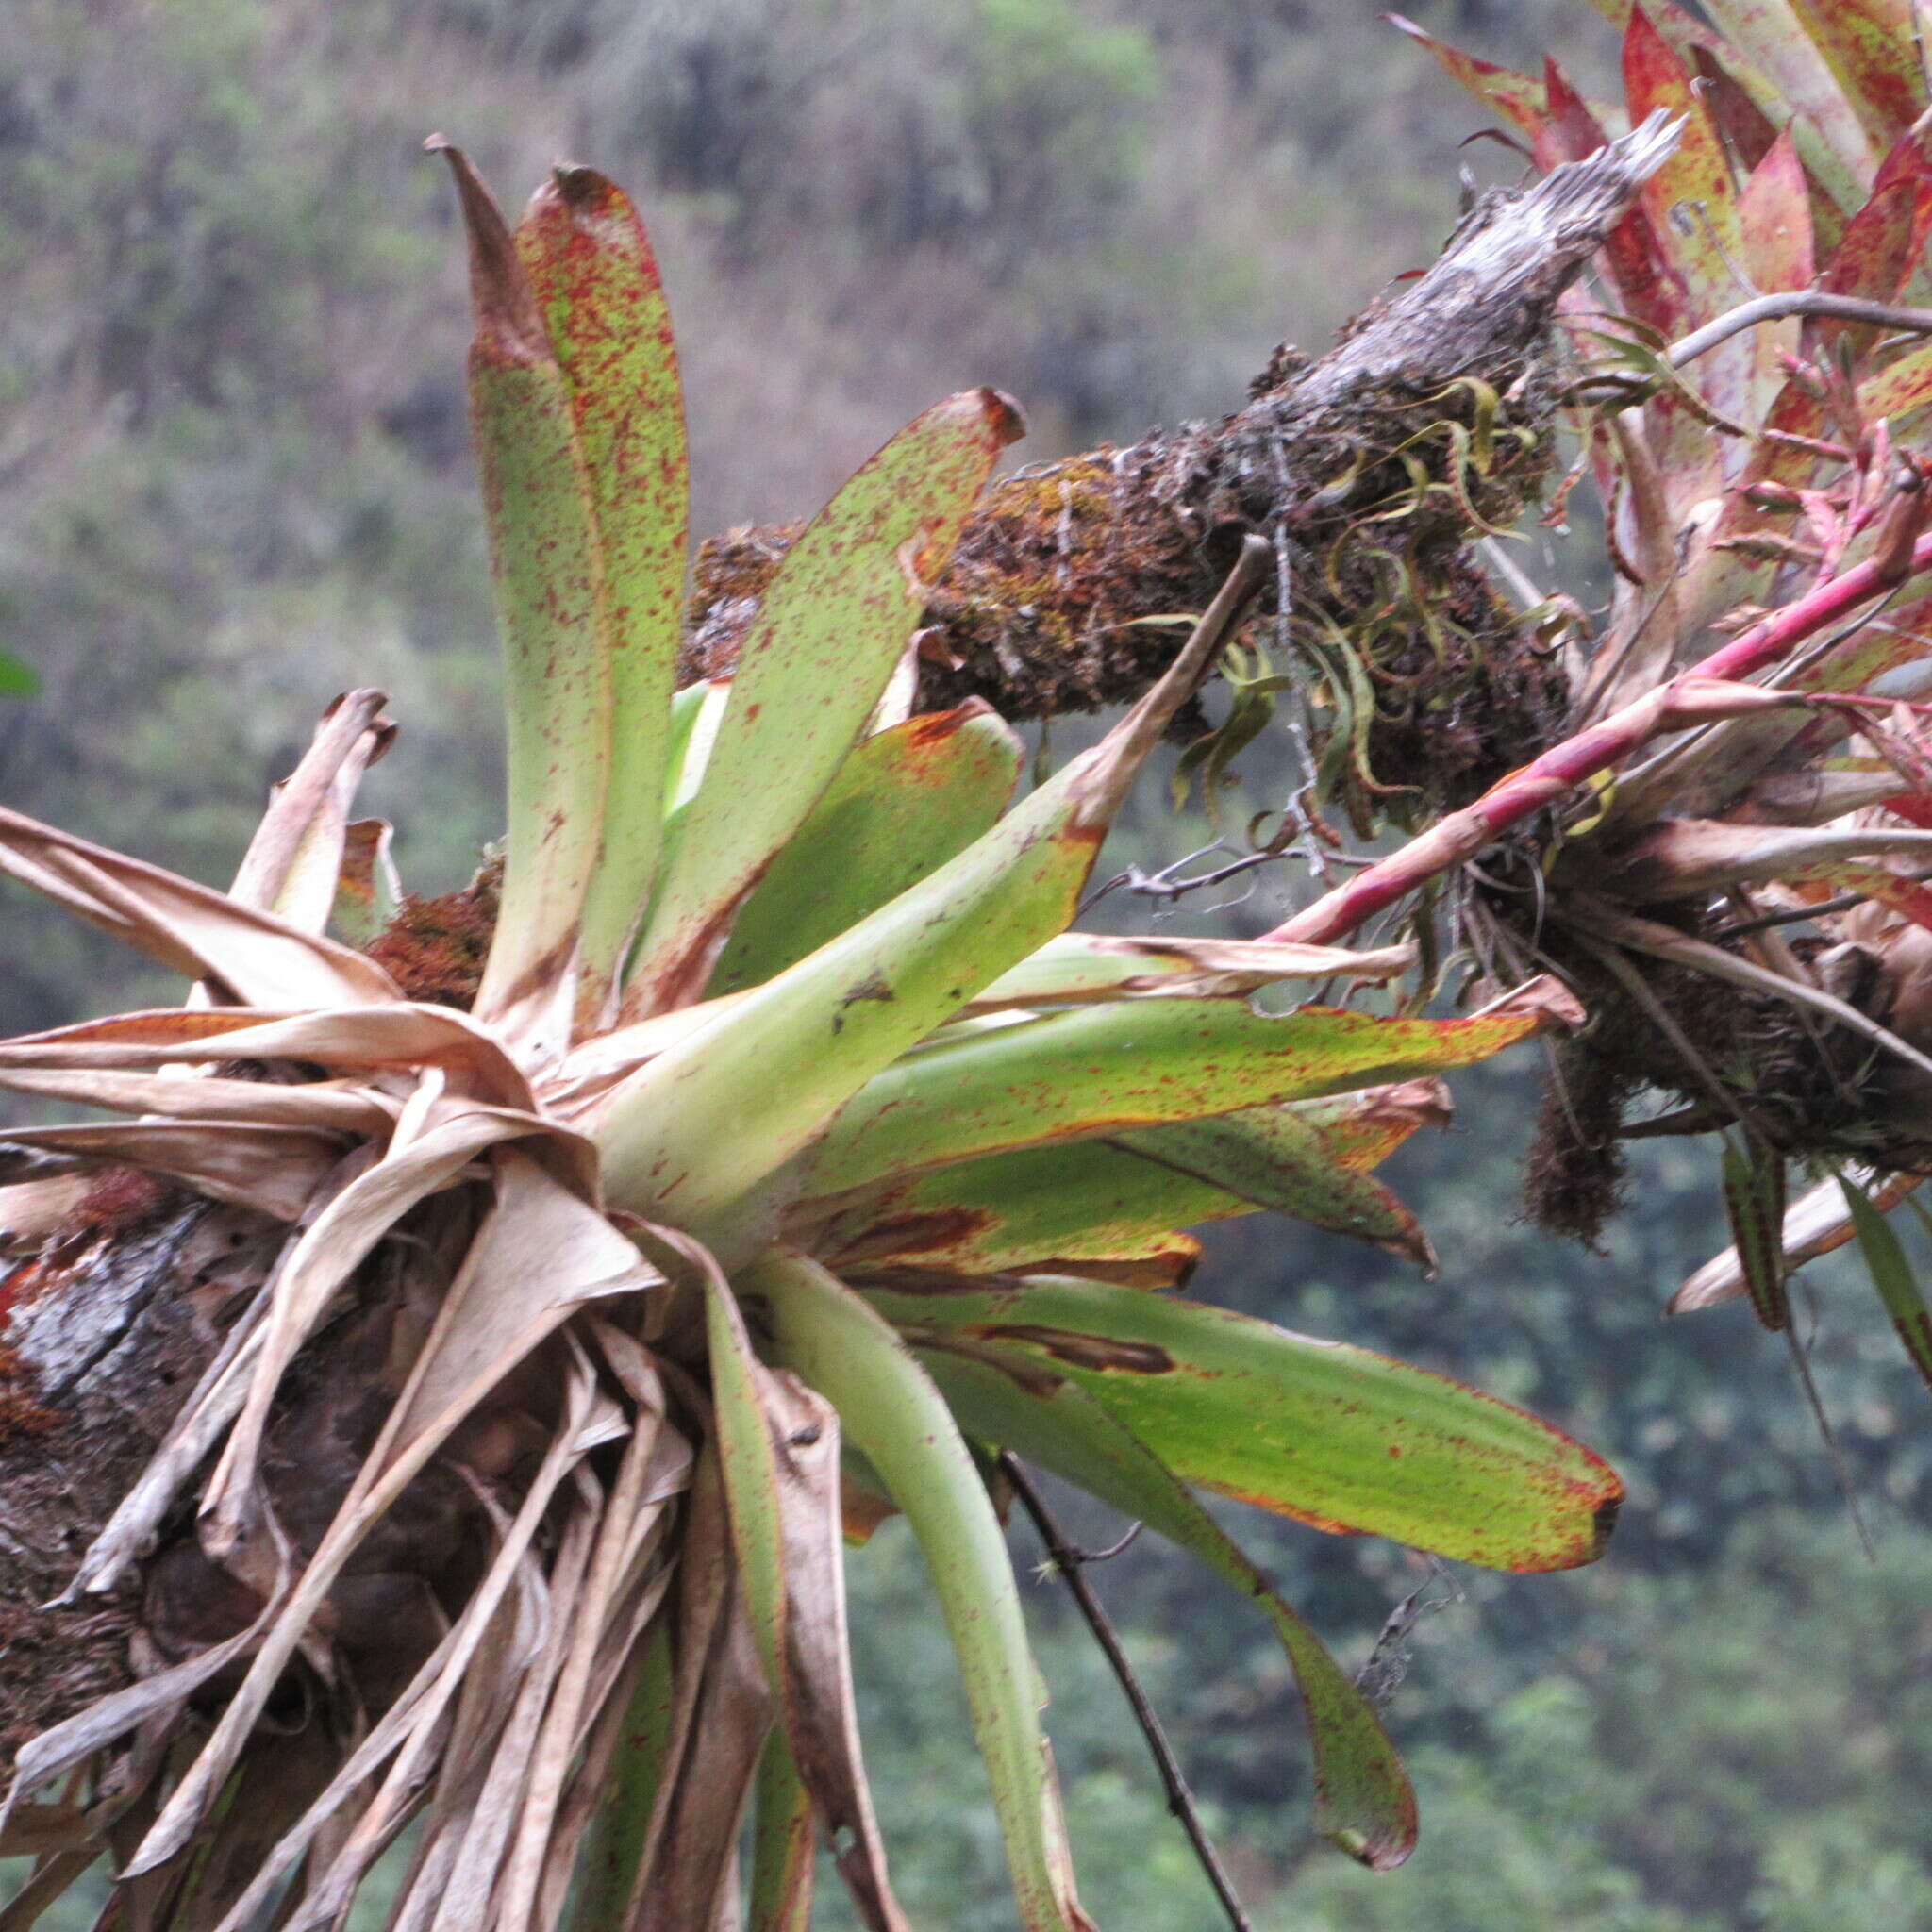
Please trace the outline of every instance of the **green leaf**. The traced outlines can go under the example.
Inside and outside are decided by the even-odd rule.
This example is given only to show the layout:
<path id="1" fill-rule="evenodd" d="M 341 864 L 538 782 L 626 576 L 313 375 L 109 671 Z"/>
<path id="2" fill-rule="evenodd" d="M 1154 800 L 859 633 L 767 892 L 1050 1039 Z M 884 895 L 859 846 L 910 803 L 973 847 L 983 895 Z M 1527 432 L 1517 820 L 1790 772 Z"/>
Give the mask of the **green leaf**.
<path id="1" fill-rule="evenodd" d="M 921 1347 L 952 1347 L 1024 1375 L 1071 1380 L 1116 1414 L 1178 1478 L 1330 1530 L 1369 1532 L 1488 1567 L 1529 1571 L 1570 1568 L 1599 1557 L 1624 1494 L 1620 1479 L 1593 1454 L 1533 1415 L 1430 1373 L 1356 1347 L 1303 1337 L 1231 1311 L 1104 1283 L 1041 1276 L 1017 1284 L 925 1295 L 867 1288 L 867 1299 Z"/>
<path id="2" fill-rule="evenodd" d="M 0 696 L 30 698 L 38 694 L 41 687 L 38 675 L 28 666 L 8 653 L 0 652 Z"/>
<path id="3" fill-rule="evenodd" d="M 783 1727 L 774 1727 L 766 1740 L 755 1784 L 747 1924 L 750 1932 L 810 1932 L 816 1832 L 809 1797 L 789 1750 Z"/>
<path id="4" fill-rule="evenodd" d="M 1130 1136 L 1028 1148 L 919 1172 L 867 1192 L 815 1223 L 809 1202 L 798 1209 L 796 1228 L 836 1269 L 894 1261 L 971 1274 L 1023 1271 L 1088 1274 L 1082 1262 L 1108 1262 L 1107 1277 L 1172 1285 L 1191 1272 L 1199 1245 L 1176 1229 L 1271 1208 L 1329 1231 L 1369 1240 L 1426 1267 L 1430 1252 L 1416 1222 L 1391 1192 L 1364 1173 L 1421 1123 L 1420 1112 L 1391 1127 L 1357 1124 L 1330 1101 L 1247 1110 L 1206 1124 L 1217 1138 L 1197 1142 L 1194 1126 L 1142 1130 Z"/>
<path id="5" fill-rule="evenodd" d="M 1786 1203 L 1785 1167 L 1782 1158 L 1767 1147 L 1741 1149 L 1726 1136 L 1721 1160 L 1722 1189 L 1728 1223 L 1747 1291 L 1760 1324 L 1774 1332 L 1787 1328 L 1790 1319 L 1783 1236 Z"/>
<path id="6" fill-rule="evenodd" d="M 1506 1014 L 1444 1021 L 1391 1019 L 1312 1006 L 1286 1017 L 1264 1016 L 1233 1000 L 1161 999 L 1074 1009 L 935 1046 L 886 1069 L 859 1093 L 828 1134 L 810 1175 L 810 1192 L 826 1196 L 925 1166 L 1025 1145 L 1222 1114 L 1271 1101 L 1308 1098 L 1480 1061 L 1530 1034 L 1541 1023 L 1536 1014 Z"/>
<path id="7" fill-rule="evenodd" d="M 542 1054 L 561 1049 L 569 1027 L 561 998 L 568 991 L 583 908 L 600 846 L 610 762 L 611 696 L 608 611 L 589 476 L 577 437 L 570 392 L 501 212 L 458 149 L 443 146 L 458 185 L 470 242 L 472 291 L 476 329 L 469 355 L 470 402 L 507 672 L 508 831 L 501 908 L 475 1011 L 478 1020 L 498 1024 Z"/>
<path id="8" fill-rule="evenodd" d="M 904 1917 L 891 1894 L 883 1849 L 861 1763 L 845 1618 L 841 1545 L 840 1418 L 830 1403 L 788 1374 L 766 1369 L 756 1357 L 731 1291 L 714 1270 L 706 1272 L 708 1351 L 732 1535 L 752 1629 L 768 1684 L 778 1700 L 790 1760 L 809 1790 L 864 1922 L 874 1932 L 904 1932 Z"/>
<path id="9" fill-rule="evenodd" d="M 1928 1387 L 1932 1387 L 1932 1315 L 1895 1231 L 1861 1188 L 1841 1174 L 1839 1179 L 1856 1235 L 1874 1286 L 1910 1360 Z"/>
<path id="10" fill-rule="evenodd" d="M 925 412 L 862 467 L 792 545 L 765 593 L 741 651 L 724 724 L 677 844 L 665 863 L 625 996 L 624 1014 L 633 1020 L 688 1001 L 709 976 L 736 908 L 773 858 L 800 826 L 855 745 L 924 607 L 928 586 L 944 568 L 959 530 L 1000 450 L 1021 432 L 1017 415 L 1004 397 L 985 389 L 963 392 Z"/>
<path id="11" fill-rule="evenodd" d="M 601 1018 L 656 875 L 663 825 L 658 804 L 669 748 L 669 708 L 675 681 L 689 518 L 688 461 L 682 395 L 669 311 L 649 240 L 628 199 L 604 176 L 585 167 L 560 167 L 533 199 L 516 233 L 519 251 L 568 388 L 587 472 L 608 599 L 611 736 L 609 792 L 601 849 L 584 906 L 578 1012 L 587 1024 Z"/>
<path id="12" fill-rule="evenodd" d="M 984 1361 L 935 1350 L 920 1357 L 968 1430 L 997 1447 L 1010 1447 L 1154 1528 L 1205 1563 L 1267 1616 L 1286 1652 L 1306 1707 L 1315 1765 L 1316 1829 L 1373 1870 L 1400 1865 L 1413 1849 L 1416 1834 L 1415 1795 L 1373 1707 L 1306 1624 L 1191 1493 L 1111 1410 L 1072 1382 L 1037 1377 L 1021 1380 Z"/>
<path id="13" fill-rule="evenodd" d="M 1039 1709 L 1041 1696 L 1003 1534 L 977 1469 L 942 1396 L 888 1324 L 827 1272 L 803 1257 L 768 1253 L 744 1274 L 745 1292 L 765 1298 L 778 1356 L 835 1405 L 851 1438 L 882 1476 L 912 1528 L 933 1579 L 958 1660 L 978 1747 L 987 1766 L 1023 1924 L 1030 1932 L 1090 1932 L 1090 1924 L 1073 1894 Z"/>
<path id="14" fill-rule="evenodd" d="M 1140 768 L 1268 566 L 1265 541 L 1254 544 L 1171 669 L 1100 744 L 1074 760 L 939 872 L 771 980 L 737 997 L 719 1017 L 644 1065 L 611 1099 L 595 1130 L 612 1204 L 699 1232 L 713 1247 L 737 1243 L 739 1253 L 767 1238 L 761 1224 L 784 1201 L 757 1202 L 759 1191 L 796 1186 L 779 1173 L 868 1080 L 1070 922 L 1100 841 Z"/>
<path id="15" fill-rule="evenodd" d="M 668 1618 L 658 1617 L 648 1626 L 642 1638 L 642 1663 L 583 1859 L 574 1924 L 589 1932 L 623 1923 L 647 1846 L 650 1823 L 670 1756 L 675 1729 L 676 1678 Z"/>
<path id="16" fill-rule="evenodd" d="M 916 717 L 859 742 L 799 830 L 778 853 L 740 914 L 708 992 L 711 996 L 760 983 L 850 928 L 924 878 L 993 826 L 1013 792 L 1023 758 L 1019 740 L 990 708 L 975 700 L 957 709 Z"/>
<path id="17" fill-rule="evenodd" d="M 970 1274 L 1003 1273 L 1029 1267 L 1084 1274 L 1083 1263 L 1112 1263 L 1108 1275 L 1158 1282 L 1186 1279 L 1198 1257 L 1198 1243 L 1175 1230 L 1208 1220 L 1254 1211 L 1251 1204 L 1102 1141 L 1004 1154 L 908 1176 L 840 1208 L 827 1221 L 813 1226 L 810 1203 L 800 1208 L 793 1232 L 838 1269 L 894 1263 Z"/>
<path id="18" fill-rule="evenodd" d="M 1224 1190 L 1249 1206 L 1279 1212 L 1330 1231 L 1368 1241 L 1426 1270 L 1434 1270 L 1435 1257 L 1417 1221 L 1386 1187 L 1349 1163 L 1319 1127 L 1288 1108 L 1263 1107 L 1209 1119 L 1121 1135 L 1121 1143 L 1140 1155 Z"/>

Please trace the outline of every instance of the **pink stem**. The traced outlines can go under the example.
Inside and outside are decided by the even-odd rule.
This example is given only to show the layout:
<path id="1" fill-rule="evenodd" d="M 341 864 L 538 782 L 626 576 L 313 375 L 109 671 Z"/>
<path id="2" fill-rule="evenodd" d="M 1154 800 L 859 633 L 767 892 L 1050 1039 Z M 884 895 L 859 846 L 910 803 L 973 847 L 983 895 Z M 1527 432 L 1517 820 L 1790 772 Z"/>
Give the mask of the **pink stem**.
<path id="1" fill-rule="evenodd" d="M 1824 583 L 1667 683 L 1506 775 L 1472 804 L 1450 814 L 1400 849 L 1260 937 L 1264 942 L 1334 943 L 1347 937 L 1368 920 L 1445 870 L 1474 857 L 1501 834 L 1631 754 L 1662 729 L 1675 728 L 1672 699 L 1686 683 L 1701 680 L 1738 682 L 1781 659 L 1792 647 L 1910 575 L 1932 567 L 1932 531 L 1918 537 L 1905 571 L 1875 557 Z"/>

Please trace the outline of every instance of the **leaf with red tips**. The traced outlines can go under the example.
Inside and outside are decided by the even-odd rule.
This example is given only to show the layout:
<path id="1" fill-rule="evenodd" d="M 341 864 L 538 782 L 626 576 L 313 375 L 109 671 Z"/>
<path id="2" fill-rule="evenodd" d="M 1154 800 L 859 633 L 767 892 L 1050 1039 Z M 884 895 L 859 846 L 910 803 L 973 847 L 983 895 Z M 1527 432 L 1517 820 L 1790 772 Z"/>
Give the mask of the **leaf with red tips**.
<path id="1" fill-rule="evenodd" d="M 626 1021 L 689 1003 L 701 992 L 728 937 L 731 918 L 778 851 L 797 832 L 858 742 L 995 459 L 1022 431 L 1016 409 L 1003 394 L 984 388 L 959 392 L 925 411 L 858 469 L 792 544 L 762 598 L 743 644 L 730 696 L 695 794 L 661 862 L 657 891 L 635 953 L 623 1002 Z"/>
<path id="2" fill-rule="evenodd" d="M 1543 1420 L 1441 1376 L 1354 1346 L 1292 1333 L 1224 1308 L 1093 1281 L 1041 1276 L 972 1284 L 936 1295 L 867 1289 L 864 1298 L 924 1349 L 961 1352 L 1028 1378 L 1067 1378 L 1116 1414 L 1179 1479 L 1323 1528 L 1379 1535 L 1487 1567 L 1532 1571 L 1576 1567 L 1601 1556 L 1624 1491 L 1617 1475 L 1590 1451 Z"/>
<path id="3" fill-rule="evenodd" d="M 657 870 L 663 823 L 661 801 L 681 621 L 689 515 L 689 470 L 681 384 L 669 311 L 650 241 L 629 200 L 608 178 L 586 167 L 559 167 L 533 198 L 517 230 L 516 244 L 568 389 L 588 477 L 608 608 L 611 755 L 608 804 L 601 848 L 584 906 L 579 1024 L 601 1015 Z"/>
<path id="4" fill-rule="evenodd" d="M 459 149 L 439 142 L 455 176 L 469 238 L 475 335 L 468 358 L 471 415 L 490 540 L 498 622 L 506 661 L 508 827 L 502 903 L 474 1012 L 540 1058 L 566 1046 L 570 1017 L 564 1004 L 575 960 L 581 915 L 601 846 L 611 752 L 609 617 L 597 526 L 570 391 L 512 238 L 494 201 Z"/>
<path id="5" fill-rule="evenodd" d="M 1531 77 L 1449 46 L 1403 15 L 1391 12 L 1385 17 L 1391 25 L 1425 48 L 1456 80 L 1535 142 L 1544 131 L 1546 102 L 1542 86 Z"/>

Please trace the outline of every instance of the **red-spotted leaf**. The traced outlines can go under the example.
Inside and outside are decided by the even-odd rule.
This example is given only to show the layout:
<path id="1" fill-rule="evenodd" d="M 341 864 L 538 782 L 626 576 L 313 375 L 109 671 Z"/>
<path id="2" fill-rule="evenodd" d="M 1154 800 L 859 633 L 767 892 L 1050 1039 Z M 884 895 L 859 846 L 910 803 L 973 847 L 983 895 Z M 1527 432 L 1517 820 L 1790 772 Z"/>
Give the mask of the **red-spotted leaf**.
<path id="1" fill-rule="evenodd" d="M 656 872 L 662 827 L 661 797 L 681 616 L 689 495 L 683 401 L 668 308 L 649 240 L 628 199 L 604 176 L 586 167 L 560 167 L 532 200 L 516 233 L 518 250 L 569 391 L 587 472 L 608 599 L 611 722 L 609 799 L 601 849 L 584 909 L 579 1011 L 593 1020 L 602 1013 Z"/>
<path id="2" fill-rule="evenodd" d="M 987 1361 L 935 1348 L 920 1357 L 969 1431 L 995 1447 L 1009 1447 L 1156 1529 L 1224 1578 L 1269 1619 L 1286 1653 L 1304 1703 L 1315 1764 L 1315 1829 L 1373 1870 L 1390 1870 L 1405 1861 L 1416 1840 L 1415 1794 L 1374 1710 L 1304 1622 L 1187 1488 L 1108 1407 L 1070 1381 L 1047 1377 L 1018 1378 Z"/>
<path id="3" fill-rule="evenodd" d="M 1918 44 L 1919 29 L 1911 0 L 1791 0 L 1791 8 L 1818 48 L 1875 151 L 1882 154 L 1903 136 L 1927 104 Z"/>
<path id="4" fill-rule="evenodd" d="M 979 1033 L 907 1057 L 867 1083 L 827 1134 L 810 1177 L 810 1192 L 830 1195 L 924 1167 L 1021 1146 L 1202 1119 L 1273 1101 L 1311 1098 L 1444 1070 L 1488 1058 L 1537 1030 L 1544 1016 L 1520 1013 L 1441 1021 L 1384 1018 L 1313 1007 L 1281 1018 L 1259 1015 L 1240 1002 L 1174 999 L 1070 1009 L 1021 1024 Z"/>
<path id="5" fill-rule="evenodd" d="M 1575 1567 L 1600 1556 L 1624 1494 L 1621 1481 L 1596 1456 L 1539 1418 L 1456 1383 L 1368 1351 L 1291 1333 L 1232 1311 L 1106 1283 L 1040 1276 L 926 1294 L 868 1288 L 866 1297 L 919 1347 L 958 1352 L 1025 1377 L 1072 1380 L 1111 1410 L 1178 1478 L 1326 1529 L 1368 1532 L 1490 1567 L 1531 1571 Z"/>

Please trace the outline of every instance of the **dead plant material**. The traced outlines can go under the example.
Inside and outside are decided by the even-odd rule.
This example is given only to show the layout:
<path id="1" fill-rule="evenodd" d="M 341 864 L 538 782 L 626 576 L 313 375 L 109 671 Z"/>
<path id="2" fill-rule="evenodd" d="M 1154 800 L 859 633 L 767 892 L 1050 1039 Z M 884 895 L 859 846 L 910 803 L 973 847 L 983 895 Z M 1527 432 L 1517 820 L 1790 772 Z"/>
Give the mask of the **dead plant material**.
<path id="1" fill-rule="evenodd" d="M 407 998 L 468 1010 L 474 1006 L 499 908 L 503 870 L 501 859 L 491 859 L 465 888 L 431 899 L 406 895 L 392 923 L 368 946 L 368 955 L 387 971 Z"/>

